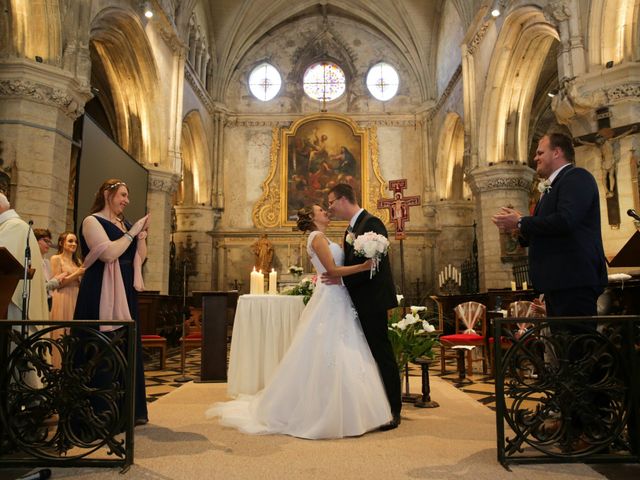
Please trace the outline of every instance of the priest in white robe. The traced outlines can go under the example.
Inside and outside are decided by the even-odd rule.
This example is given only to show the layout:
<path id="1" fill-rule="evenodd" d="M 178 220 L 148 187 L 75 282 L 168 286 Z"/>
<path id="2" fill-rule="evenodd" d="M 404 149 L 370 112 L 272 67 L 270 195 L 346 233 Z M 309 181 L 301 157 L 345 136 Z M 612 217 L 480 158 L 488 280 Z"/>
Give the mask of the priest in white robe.
<path id="1" fill-rule="evenodd" d="M 29 225 L 19 217 L 16 211 L 12 209 L 6 196 L 0 192 L 0 247 L 5 247 L 24 267 L 27 234 L 29 230 Z M 31 266 L 36 270 L 30 282 L 30 290 L 27 319 L 34 320 L 49 320 L 44 274 L 42 267 L 42 259 L 35 235 L 30 231 L 29 236 L 29 242 L 31 253 Z M 17 320 L 22 319 L 23 280 L 20 280 L 13 294 L 11 303 L 9 304 L 8 319 Z"/>

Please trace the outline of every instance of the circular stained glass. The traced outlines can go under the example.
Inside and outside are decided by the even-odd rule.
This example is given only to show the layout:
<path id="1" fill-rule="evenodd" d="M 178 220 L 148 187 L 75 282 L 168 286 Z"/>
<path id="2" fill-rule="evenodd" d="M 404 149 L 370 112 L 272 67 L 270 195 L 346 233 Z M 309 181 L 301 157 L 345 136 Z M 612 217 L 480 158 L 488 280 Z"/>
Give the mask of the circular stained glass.
<path id="1" fill-rule="evenodd" d="M 372 95 L 378 100 L 385 101 L 394 97 L 397 92 L 399 85 L 399 76 L 395 69 L 387 63 L 382 62 L 373 66 L 369 71 L 366 81 L 367 87 Z"/>
<path id="2" fill-rule="evenodd" d="M 263 63 L 254 68 L 249 77 L 249 87 L 252 94 L 258 99 L 262 101 L 267 101 L 273 99 L 279 91 L 282 83 L 280 74 L 275 67 L 267 63 Z"/>
<path id="3" fill-rule="evenodd" d="M 334 63 L 324 62 L 311 65 L 304 74 L 303 83 L 304 92 L 313 99 L 318 100 L 330 101 L 338 98 L 344 93 L 346 86 L 345 76 L 343 70 Z"/>

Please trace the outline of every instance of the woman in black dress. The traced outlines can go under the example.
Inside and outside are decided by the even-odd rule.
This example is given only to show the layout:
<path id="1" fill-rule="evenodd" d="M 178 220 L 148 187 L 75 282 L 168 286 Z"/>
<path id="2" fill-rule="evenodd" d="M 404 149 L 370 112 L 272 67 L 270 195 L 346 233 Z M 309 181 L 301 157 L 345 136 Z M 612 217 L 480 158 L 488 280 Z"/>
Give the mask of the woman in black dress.
<path id="1" fill-rule="evenodd" d="M 115 320 L 138 319 L 137 298 L 136 290 L 141 291 L 144 287 L 142 283 L 141 267 L 147 252 L 146 241 L 149 215 L 145 216 L 132 225 L 123 216 L 124 210 L 129 203 L 129 193 L 127 185 L 119 179 L 109 179 L 103 183 L 97 193 L 89 215 L 82 222 L 79 238 L 86 269 L 80 287 L 74 315 L 75 319 L 90 320 L 94 319 Z M 137 426 L 148 422 L 140 329 L 138 327 L 136 342 L 135 373 L 135 420 Z M 108 288 L 103 288 L 103 282 L 109 282 Z"/>

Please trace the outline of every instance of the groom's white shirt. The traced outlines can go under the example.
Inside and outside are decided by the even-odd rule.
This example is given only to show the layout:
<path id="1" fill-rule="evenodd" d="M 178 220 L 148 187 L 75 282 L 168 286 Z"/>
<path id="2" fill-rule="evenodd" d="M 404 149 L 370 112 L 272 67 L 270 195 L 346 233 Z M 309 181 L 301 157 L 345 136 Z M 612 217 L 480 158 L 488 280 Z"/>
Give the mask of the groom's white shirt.
<path id="1" fill-rule="evenodd" d="M 351 229 L 353 229 L 355 225 L 356 221 L 359 216 L 364 210 L 363 208 L 360 208 L 356 214 L 352 217 L 350 221 L 350 225 Z"/>

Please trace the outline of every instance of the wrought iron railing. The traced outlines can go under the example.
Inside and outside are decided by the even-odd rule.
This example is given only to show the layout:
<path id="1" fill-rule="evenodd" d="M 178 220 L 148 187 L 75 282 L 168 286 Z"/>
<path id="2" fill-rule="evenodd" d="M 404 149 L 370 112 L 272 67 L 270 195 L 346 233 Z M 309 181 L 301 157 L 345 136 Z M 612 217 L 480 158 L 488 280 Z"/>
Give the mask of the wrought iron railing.
<path id="1" fill-rule="evenodd" d="M 68 321 L 64 322 L 0 320 L 0 466 L 10 467 L 43 466 L 69 467 L 88 466 L 119 466 L 126 470 L 133 462 L 133 406 L 135 343 L 135 323 L 131 321 Z M 66 328 L 66 333 L 58 338 L 51 338 L 51 332 Z M 120 326 L 111 332 L 101 332 L 99 326 Z M 51 360 L 53 353 L 60 359 L 56 367 Z"/>
<path id="2" fill-rule="evenodd" d="M 494 319 L 493 338 L 495 347 L 496 412 L 498 461 L 507 468 L 510 463 L 593 462 L 640 462 L 639 373 L 640 317 L 636 316 L 612 317 Z"/>

